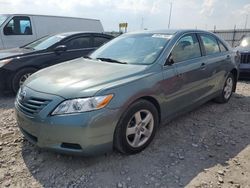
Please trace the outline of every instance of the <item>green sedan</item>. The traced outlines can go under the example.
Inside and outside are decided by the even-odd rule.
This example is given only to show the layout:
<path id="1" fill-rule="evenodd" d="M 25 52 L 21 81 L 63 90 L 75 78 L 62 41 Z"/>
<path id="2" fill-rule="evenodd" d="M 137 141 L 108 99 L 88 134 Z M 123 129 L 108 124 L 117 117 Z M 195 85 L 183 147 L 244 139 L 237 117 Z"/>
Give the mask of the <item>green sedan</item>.
<path id="1" fill-rule="evenodd" d="M 115 149 L 123 153 L 130 154 L 138 153 L 147 147 L 153 139 L 160 124 L 165 124 L 177 116 L 191 110 L 212 99 L 220 103 L 227 103 L 235 90 L 239 74 L 236 55 L 227 43 L 212 33 L 198 30 L 166 30 L 157 32 L 148 31 L 124 34 L 110 41 L 95 51 L 91 55 L 73 60 L 41 70 L 28 78 L 18 92 L 15 102 L 17 121 L 21 131 L 25 138 L 39 147 L 55 150 L 61 152 L 88 155 L 94 155 Z"/>

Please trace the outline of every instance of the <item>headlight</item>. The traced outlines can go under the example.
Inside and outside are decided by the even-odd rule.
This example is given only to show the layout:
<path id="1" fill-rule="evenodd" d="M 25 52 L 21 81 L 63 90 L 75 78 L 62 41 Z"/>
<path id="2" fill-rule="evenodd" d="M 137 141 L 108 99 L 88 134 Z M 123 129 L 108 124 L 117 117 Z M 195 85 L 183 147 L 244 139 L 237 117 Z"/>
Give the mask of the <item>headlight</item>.
<path id="1" fill-rule="evenodd" d="M 8 59 L 0 60 L 0 67 L 1 67 L 8 63 L 13 59 L 12 58 Z"/>
<path id="2" fill-rule="evenodd" d="M 52 112 L 52 115 L 57 115 L 74 113 L 85 112 L 99 109 L 103 108 L 110 102 L 113 97 L 113 95 L 111 94 L 109 95 L 92 97 L 88 98 L 81 98 L 77 99 L 67 100 L 58 105 L 56 109 Z"/>

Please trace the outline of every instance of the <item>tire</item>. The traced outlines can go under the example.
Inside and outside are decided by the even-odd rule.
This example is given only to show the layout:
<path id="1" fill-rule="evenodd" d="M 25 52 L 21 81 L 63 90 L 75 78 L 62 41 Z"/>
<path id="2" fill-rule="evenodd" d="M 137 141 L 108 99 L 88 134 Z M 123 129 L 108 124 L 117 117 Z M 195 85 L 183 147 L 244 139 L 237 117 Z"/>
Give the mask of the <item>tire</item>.
<path id="1" fill-rule="evenodd" d="M 216 98 L 215 97 L 215 102 L 220 103 L 227 103 L 230 99 L 232 95 L 234 86 L 235 86 L 235 79 L 232 73 L 230 73 L 227 78 L 224 84 L 221 94 Z"/>
<path id="2" fill-rule="evenodd" d="M 11 84 L 12 88 L 12 90 L 14 93 L 18 93 L 17 92 L 19 88 L 28 77 L 32 74 L 37 71 L 37 69 L 30 67 L 29 68 L 25 68 L 20 70 L 15 73 L 12 79 L 12 84 L 11 82 L 12 86 Z"/>
<path id="3" fill-rule="evenodd" d="M 159 119 L 158 112 L 155 106 L 150 102 L 146 100 L 139 100 L 132 104 L 122 116 L 116 128 L 114 136 L 114 148 L 120 152 L 126 154 L 134 154 L 140 152 L 146 148 L 154 138 L 159 123 Z"/>

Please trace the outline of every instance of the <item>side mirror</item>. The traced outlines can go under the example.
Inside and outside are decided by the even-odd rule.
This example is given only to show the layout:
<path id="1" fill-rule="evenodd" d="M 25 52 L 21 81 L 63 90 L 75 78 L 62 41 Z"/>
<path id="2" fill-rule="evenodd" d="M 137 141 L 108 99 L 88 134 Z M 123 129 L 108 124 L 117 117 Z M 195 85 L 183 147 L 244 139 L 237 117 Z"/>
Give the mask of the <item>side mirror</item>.
<path id="1" fill-rule="evenodd" d="M 60 54 L 66 51 L 67 51 L 67 47 L 64 45 L 60 45 L 54 48 L 54 52 L 57 54 Z"/>
<path id="2" fill-rule="evenodd" d="M 174 64 L 174 62 L 172 54 L 170 54 L 166 61 L 165 65 L 170 65 L 170 66 Z"/>

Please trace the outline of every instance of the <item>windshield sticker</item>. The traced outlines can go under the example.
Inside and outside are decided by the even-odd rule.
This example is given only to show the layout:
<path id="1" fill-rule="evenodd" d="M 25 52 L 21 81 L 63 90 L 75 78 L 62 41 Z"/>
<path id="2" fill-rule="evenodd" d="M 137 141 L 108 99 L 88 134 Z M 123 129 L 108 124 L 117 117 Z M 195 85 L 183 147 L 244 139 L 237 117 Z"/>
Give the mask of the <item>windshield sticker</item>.
<path id="1" fill-rule="evenodd" d="M 163 34 L 155 34 L 153 35 L 152 36 L 152 37 L 157 38 L 171 39 L 173 35 Z"/>

